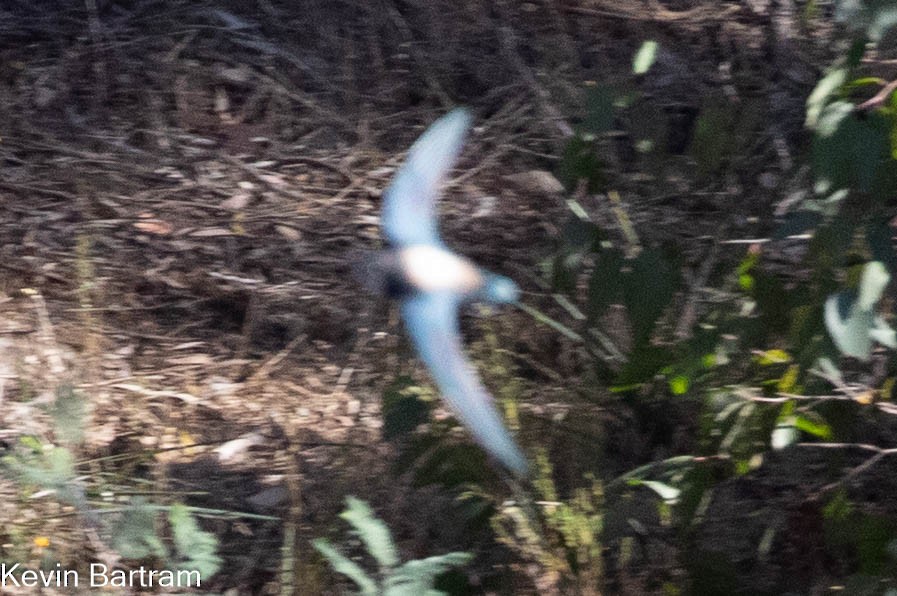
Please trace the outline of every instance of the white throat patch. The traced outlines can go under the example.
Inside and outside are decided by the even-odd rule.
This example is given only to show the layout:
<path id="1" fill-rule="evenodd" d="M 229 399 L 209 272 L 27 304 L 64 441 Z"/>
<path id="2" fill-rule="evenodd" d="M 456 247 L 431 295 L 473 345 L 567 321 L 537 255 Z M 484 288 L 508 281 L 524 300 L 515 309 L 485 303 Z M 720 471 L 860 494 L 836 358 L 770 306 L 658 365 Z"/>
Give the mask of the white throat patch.
<path id="1" fill-rule="evenodd" d="M 436 291 L 452 291 L 464 294 L 477 290 L 482 284 L 483 280 L 478 270 L 470 261 L 451 252 L 431 245 L 415 245 L 400 250 L 399 257 L 402 269 L 408 280 L 413 286 L 425 292 Z"/>

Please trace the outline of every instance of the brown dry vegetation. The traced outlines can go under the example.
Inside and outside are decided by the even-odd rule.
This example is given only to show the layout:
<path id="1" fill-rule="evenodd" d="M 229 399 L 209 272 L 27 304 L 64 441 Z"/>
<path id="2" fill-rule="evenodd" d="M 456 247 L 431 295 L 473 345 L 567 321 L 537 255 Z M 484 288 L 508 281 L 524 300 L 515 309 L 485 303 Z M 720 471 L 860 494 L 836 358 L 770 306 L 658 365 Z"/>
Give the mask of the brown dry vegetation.
<path id="1" fill-rule="evenodd" d="M 379 198 L 403 152 L 424 126 L 455 104 L 471 106 L 477 122 L 442 205 L 444 235 L 459 251 L 521 282 L 527 302 L 559 315 L 537 268 L 550 255 L 566 209 L 563 196 L 514 175 L 555 168 L 563 144 L 580 117 L 586 82 L 626 83 L 633 52 L 650 36 L 665 48 L 652 75 L 635 83 L 668 115 L 670 147 L 686 145 L 694 112 L 721 100 L 744 105 L 741 149 L 722 179 L 700 172 L 686 155 L 678 155 L 663 179 L 638 174 L 624 136 L 606 156 L 629 214 L 645 242 L 680 242 L 698 287 L 704 262 L 734 257 L 712 240 L 761 234 L 767 213 L 805 173 L 792 169 L 802 145 L 803 100 L 826 61 L 828 31 L 801 23 L 790 2 L 523 2 L 141 1 L 29 2 L 12 0 L 0 11 L 0 439 L 8 450 L 25 434 L 56 442 L 48 408 L 60 386 L 73 385 L 88 402 L 88 422 L 77 455 L 90 490 L 144 491 L 154 500 L 272 516 L 274 520 L 213 518 L 202 523 L 218 535 L 226 565 L 207 590 L 237 594 L 338 593 L 348 586 L 313 555 L 307 540 L 331 532 L 348 493 L 368 499 L 394 532 L 406 559 L 462 549 L 474 552 L 473 576 L 499 576 L 503 593 L 573 592 L 572 585 L 491 540 L 445 522 L 453 495 L 415 486 L 393 469 L 396 453 L 381 437 L 380 395 L 401 374 L 425 381 L 389 305 L 367 294 L 351 280 L 351 252 L 378 247 Z M 688 452 L 695 410 L 663 411 L 674 433 L 662 439 L 632 424 L 632 412 L 590 385 L 587 358 L 555 332 L 517 311 L 466 322 L 473 353 L 481 357 L 492 334 L 510 356 L 520 388 L 523 445 L 547 448 L 562 492 L 573 490 L 586 470 L 612 477 L 646 461 Z M 115 556 L 76 511 L 50 497 L 32 498 L 11 480 L 0 480 L 0 558 L 34 564 L 47 554 L 32 539 L 48 536 L 53 557 L 71 568 Z M 656 531 L 627 567 L 609 538 L 608 590 L 641 594 L 682 573 L 666 527 L 648 515 Z M 594 220 L 619 233 L 619 215 L 603 196 L 581 197 Z M 496 495 L 508 491 L 494 478 Z"/>

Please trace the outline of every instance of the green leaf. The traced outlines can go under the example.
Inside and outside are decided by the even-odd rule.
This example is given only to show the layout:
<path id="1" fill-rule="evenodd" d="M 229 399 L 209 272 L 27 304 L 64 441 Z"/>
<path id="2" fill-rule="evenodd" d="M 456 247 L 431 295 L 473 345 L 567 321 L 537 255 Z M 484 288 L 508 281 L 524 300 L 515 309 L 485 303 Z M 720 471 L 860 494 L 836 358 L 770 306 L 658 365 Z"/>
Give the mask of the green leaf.
<path id="1" fill-rule="evenodd" d="M 581 180 L 585 182 L 587 192 L 593 193 L 598 192 L 603 188 L 605 180 L 604 173 L 604 164 L 597 155 L 596 141 L 592 139 L 587 139 L 579 134 L 569 140 L 562 153 L 558 173 L 558 177 L 568 190 L 575 190 Z"/>
<path id="2" fill-rule="evenodd" d="M 690 148 L 690 153 L 696 161 L 701 175 L 707 176 L 719 171 L 725 162 L 733 153 L 739 140 L 733 133 L 737 115 L 731 104 L 717 103 L 707 106 L 702 110 L 695 123 L 694 134 Z"/>
<path id="3" fill-rule="evenodd" d="M 630 271 L 623 277 L 623 289 L 624 299 L 633 329 L 634 343 L 643 344 L 649 340 L 656 322 L 671 303 L 677 287 L 678 273 L 658 249 L 644 249 L 631 264 Z"/>
<path id="4" fill-rule="evenodd" d="M 461 566 L 469 562 L 472 558 L 471 553 L 459 552 L 453 552 L 420 560 L 408 561 L 387 578 L 385 596 L 415 596 L 421 594 L 430 594 L 434 595 L 443 593 L 432 589 L 436 577 L 451 568 Z"/>
<path id="5" fill-rule="evenodd" d="M 821 373 L 833 381 L 836 385 L 844 382 L 843 375 L 840 370 L 830 358 L 822 356 L 814 363 Z"/>
<path id="6" fill-rule="evenodd" d="M 880 87 L 888 83 L 887 81 L 879 77 L 859 77 L 848 82 L 845 86 L 845 91 L 851 91 L 869 86 Z"/>
<path id="7" fill-rule="evenodd" d="M 786 393 L 792 393 L 797 392 L 801 389 L 797 385 L 801 369 L 799 365 L 793 364 L 788 367 L 783 375 L 776 383 L 776 387 L 779 392 Z"/>
<path id="8" fill-rule="evenodd" d="M 112 529 L 112 546 L 117 553 L 126 559 L 144 559 L 150 557 L 167 558 L 167 550 L 156 532 L 155 523 L 155 510 L 140 500 L 136 500 L 129 508 L 124 511 Z"/>
<path id="9" fill-rule="evenodd" d="M 214 534 L 202 530 L 188 507 L 182 504 L 173 504 L 169 510 L 169 518 L 175 550 L 182 561 L 178 568 L 198 571 L 203 581 L 214 575 L 221 568 L 222 560 L 217 554 L 218 541 Z"/>
<path id="10" fill-rule="evenodd" d="M 853 104 L 845 101 L 836 101 L 824 107 L 819 119 L 812 150 L 813 166 L 817 180 L 824 186 L 832 190 L 847 188 L 867 194 L 878 203 L 886 201 L 897 192 L 897 166 L 892 156 L 891 138 L 892 130 L 891 118 L 879 111 L 856 113 Z"/>
<path id="11" fill-rule="evenodd" d="M 881 262 L 874 261 L 867 264 L 864 268 L 860 284 L 857 306 L 862 309 L 867 310 L 872 310 L 880 298 L 890 279 L 890 276 Z"/>
<path id="12" fill-rule="evenodd" d="M 638 485 L 642 485 L 652 490 L 668 504 L 676 504 L 681 496 L 682 490 L 661 482 L 650 480 L 636 480 L 631 483 Z"/>
<path id="13" fill-rule="evenodd" d="M 634 74 L 639 75 L 646 73 L 655 62 L 658 49 L 658 42 L 651 40 L 643 42 L 636 54 L 633 61 L 633 70 Z"/>
<path id="14" fill-rule="evenodd" d="M 71 385 L 61 385 L 56 392 L 56 397 L 50 409 L 50 413 L 53 419 L 55 431 L 61 443 L 70 446 L 78 445 L 83 441 L 85 425 L 86 405 L 84 397 L 75 392 Z"/>
<path id="15" fill-rule="evenodd" d="M 600 320 L 609 305 L 622 299 L 623 287 L 623 278 L 621 271 L 624 261 L 623 254 L 616 250 L 610 249 L 599 252 L 595 258 L 595 265 L 590 276 L 588 288 L 588 305 L 587 312 L 589 321 L 595 323 Z"/>
<path id="16" fill-rule="evenodd" d="M 835 101 L 825 106 L 821 112 L 816 127 L 816 133 L 823 137 L 829 137 L 836 134 L 844 121 L 849 118 L 855 112 L 855 107 L 852 103 L 845 101 Z"/>
<path id="17" fill-rule="evenodd" d="M 673 360 L 674 356 L 670 349 L 660 346 L 654 346 L 647 344 L 637 346 L 630 356 L 628 361 L 614 380 L 614 384 L 610 390 L 614 392 L 625 392 L 635 388 L 644 383 L 653 379 L 660 369 L 667 365 Z"/>
<path id="18" fill-rule="evenodd" d="M 348 577 L 358 585 L 363 595 L 407 596 L 441 594 L 433 588 L 435 577 L 451 568 L 466 564 L 473 557 L 469 553 L 455 552 L 419 560 L 410 561 L 400 566 L 394 545 L 385 524 L 375 517 L 366 503 L 350 496 L 346 498 L 348 508 L 340 515 L 352 524 L 364 543 L 369 553 L 376 558 L 380 565 L 384 583 L 380 587 L 360 566 L 343 555 L 325 539 L 314 539 L 313 545 L 328 561 L 336 571 Z"/>
<path id="19" fill-rule="evenodd" d="M 812 419 L 808 413 L 807 415 L 799 415 L 794 418 L 794 425 L 797 430 L 804 432 L 819 439 L 828 440 L 832 437 L 832 428 L 820 418 Z"/>
<path id="20" fill-rule="evenodd" d="M 684 395 L 688 390 L 690 386 L 690 380 L 687 376 L 681 375 L 677 375 L 670 379 L 669 384 L 671 392 L 675 395 Z"/>
<path id="21" fill-rule="evenodd" d="M 314 548 L 328 561 L 335 571 L 346 576 L 354 582 L 359 588 L 363 596 L 376 596 L 379 592 L 375 581 L 369 577 L 361 567 L 343 555 L 325 539 L 319 538 L 312 541 Z"/>
<path id="22" fill-rule="evenodd" d="M 759 253 L 749 252 L 738 266 L 737 271 L 739 287 L 746 292 L 753 290 L 755 284 L 754 275 L 754 271 L 759 260 Z"/>
<path id="23" fill-rule="evenodd" d="M 38 438 L 31 435 L 27 435 L 19 438 L 19 443 L 25 448 L 29 450 L 35 454 L 40 454 L 43 450 L 43 445 Z"/>
<path id="24" fill-rule="evenodd" d="M 855 68 L 860 65 L 862 59 L 866 52 L 866 40 L 861 37 L 857 37 L 853 42 L 848 50 L 846 57 L 846 65 L 850 68 Z"/>
<path id="25" fill-rule="evenodd" d="M 847 68 L 836 68 L 827 73 L 818 83 L 807 99 L 807 111 L 805 124 L 808 128 L 812 129 L 816 128 L 819 119 L 830 97 L 838 91 L 845 83 L 847 79 L 848 73 Z"/>
<path id="26" fill-rule="evenodd" d="M 75 458 L 69 449 L 62 447 L 54 447 L 44 450 L 41 445 L 39 453 L 30 453 L 4 458 L 4 464 L 17 474 L 22 483 L 36 485 L 43 489 L 56 491 L 61 494 L 65 494 L 68 486 L 75 479 Z"/>
<path id="27" fill-rule="evenodd" d="M 799 438 L 799 434 L 792 422 L 781 422 L 776 425 L 772 432 L 770 440 L 771 448 L 775 450 L 783 449 L 797 442 Z"/>
<path id="28" fill-rule="evenodd" d="M 868 359 L 871 349 L 873 339 L 880 341 L 891 348 L 896 342 L 894 332 L 873 310 L 890 278 L 883 265 L 876 261 L 867 264 L 864 268 L 858 289 L 839 292 L 828 297 L 825 304 L 825 323 L 828 331 L 838 349 L 844 354 L 864 360 Z"/>
<path id="29" fill-rule="evenodd" d="M 854 308 L 856 300 L 854 291 L 836 293 L 829 297 L 825 304 L 825 323 L 830 335 L 838 348 L 844 354 L 864 360 L 868 359 L 871 348 L 871 338 L 868 331 L 872 328 L 873 320 L 872 313 Z"/>
<path id="30" fill-rule="evenodd" d="M 759 365 L 766 366 L 776 364 L 782 364 L 790 362 L 792 359 L 789 353 L 780 349 L 771 349 L 760 353 L 753 358 Z"/>
<path id="31" fill-rule="evenodd" d="M 359 537 L 365 545 L 367 551 L 375 558 L 382 569 L 388 569 L 396 566 L 399 562 L 399 557 L 388 528 L 385 523 L 375 517 L 368 504 L 353 496 L 346 497 L 347 509 L 341 513 L 340 517 L 352 525 Z"/>
<path id="32" fill-rule="evenodd" d="M 437 484 L 447 487 L 452 487 L 467 484 L 483 483 L 494 477 L 494 472 L 488 464 L 484 451 L 477 446 L 468 443 L 458 444 L 444 439 L 430 449 L 426 457 L 420 460 L 415 470 L 414 481 L 415 486 L 422 486 Z"/>
<path id="33" fill-rule="evenodd" d="M 581 129 L 583 133 L 595 135 L 601 134 L 612 129 L 614 122 L 614 97 L 612 91 L 608 88 L 603 86 L 593 85 L 588 88 L 586 94 L 586 117 L 582 125 Z"/>
<path id="34" fill-rule="evenodd" d="M 894 329 L 889 326 L 880 316 L 876 315 L 873 321 L 873 327 L 870 331 L 870 337 L 875 341 L 885 346 L 893 349 L 897 348 L 897 334 Z"/>
<path id="35" fill-rule="evenodd" d="M 430 403 L 421 398 L 419 391 L 413 391 L 416 387 L 410 377 L 400 376 L 385 391 L 383 401 L 383 417 L 384 421 L 383 432 L 384 439 L 388 440 L 409 435 L 419 426 L 429 420 Z"/>
<path id="36" fill-rule="evenodd" d="M 72 480 L 75 474 L 75 463 L 74 456 L 70 450 L 62 447 L 54 447 L 46 453 L 46 459 L 49 484 L 61 486 Z"/>

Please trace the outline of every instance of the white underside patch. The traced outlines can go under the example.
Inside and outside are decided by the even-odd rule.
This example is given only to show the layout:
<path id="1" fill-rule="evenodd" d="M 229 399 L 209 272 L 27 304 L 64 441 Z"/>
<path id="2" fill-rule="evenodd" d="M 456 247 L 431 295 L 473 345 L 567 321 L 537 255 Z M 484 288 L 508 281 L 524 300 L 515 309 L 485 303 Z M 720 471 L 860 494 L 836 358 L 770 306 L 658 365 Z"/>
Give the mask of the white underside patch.
<path id="1" fill-rule="evenodd" d="M 468 260 L 444 249 L 427 245 L 416 245 L 401 250 L 399 258 L 404 272 L 413 286 L 425 291 L 442 291 L 446 290 L 464 293 L 473 291 L 480 287 L 483 281 L 478 269 Z"/>

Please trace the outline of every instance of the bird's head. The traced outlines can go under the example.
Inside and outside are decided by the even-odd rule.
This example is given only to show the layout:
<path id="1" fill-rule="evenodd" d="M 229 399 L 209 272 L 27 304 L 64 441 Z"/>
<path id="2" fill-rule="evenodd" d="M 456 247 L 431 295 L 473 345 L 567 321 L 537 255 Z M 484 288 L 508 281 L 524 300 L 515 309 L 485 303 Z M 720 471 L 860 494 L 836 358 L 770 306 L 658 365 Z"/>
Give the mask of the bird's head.
<path id="1" fill-rule="evenodd" d="M 487 302 L 499 304 L 504 303 L 513 303 L 518 301 L 520 296 L 520 291 L 516 283 L 509 278 L 499 275 L 486 272 L 483 272 L 484 282 L 479 294 L 478 298 Z"/>

